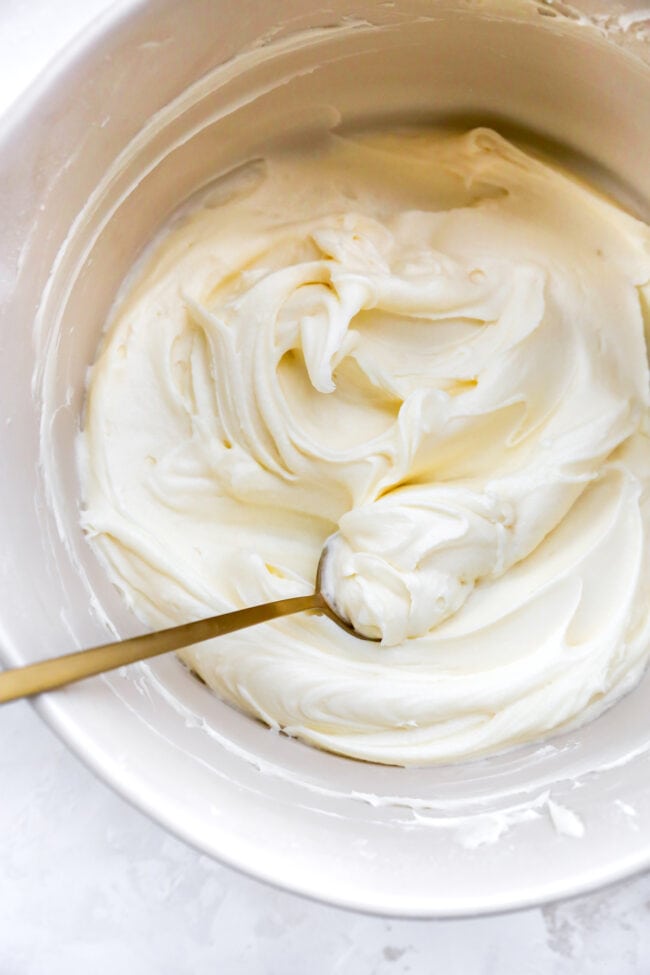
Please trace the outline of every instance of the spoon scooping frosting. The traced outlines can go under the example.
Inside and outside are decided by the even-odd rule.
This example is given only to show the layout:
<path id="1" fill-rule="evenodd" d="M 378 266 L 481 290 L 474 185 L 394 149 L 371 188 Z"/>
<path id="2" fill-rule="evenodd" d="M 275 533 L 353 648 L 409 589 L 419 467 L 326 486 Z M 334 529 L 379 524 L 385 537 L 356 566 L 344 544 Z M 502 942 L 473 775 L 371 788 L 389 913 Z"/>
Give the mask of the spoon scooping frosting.
<path id="1" fill-rule="evenodd" d="M 321 585 L 335 611 L 372 644 L 344 632 L 325 615 L 297 615 L 181 651 L 182 659 L 221 696 L 292 735 L 341 754 L 384 763 L 423 764 L 475 757 L 566 728 L 598 713 L 639 680 L 650 650 L 648 371 L 644 326 L 650 269 L 650 229 L 575 176 L 512 145 L 488 129 L 461 134 L 440 130 L 337 136 L 310 152 L 279 154 L 241 169 L 161 239 L 118 308 L 91 376 L 81 450 L 84 530 L 137 615 L 157 627 L 311 592 L 322 546 L 333 535 Z"/>
<path id="2" fill-rule="evenodd" d="M 339 615 L 321 590 L 321 579 L 328 560 L 327 544 L 319 560 L 315 592 L 307 596 L 291 597 L 233 611 L 121 640 L 18 667 L 0 671 L 0 704 L 50 691 L 89 677 L 108 672 L 130 664 L 148 659 L 260 624 L 305 611 L 315 611 L 325 615 L 345 632 L 359 638 L 370 639 L 355 631 L 350 622 Z"/>

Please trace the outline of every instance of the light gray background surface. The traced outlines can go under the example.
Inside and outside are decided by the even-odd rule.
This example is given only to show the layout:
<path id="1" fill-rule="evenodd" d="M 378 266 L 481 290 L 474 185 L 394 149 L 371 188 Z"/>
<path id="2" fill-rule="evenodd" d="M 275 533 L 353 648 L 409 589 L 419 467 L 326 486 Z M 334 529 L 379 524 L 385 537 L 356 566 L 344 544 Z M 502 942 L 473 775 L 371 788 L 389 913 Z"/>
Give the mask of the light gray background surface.
<path id="1" fill-rule="evenodd" d="M 65 749 L 26 703 L 0 708 L 0 975 L 184 975 L 372 975 L 650 975 L 650 875 L 578 901 L 513 915 L 470 921 L 430 922 L 387 921 L 327 908 L 266 887 L 217 864 L 168 835 L 104 786 Z M 0 0 L 0 113 L 4 111 L 54 55 L 75 34 L 111 4 L 105 0 Z"/>

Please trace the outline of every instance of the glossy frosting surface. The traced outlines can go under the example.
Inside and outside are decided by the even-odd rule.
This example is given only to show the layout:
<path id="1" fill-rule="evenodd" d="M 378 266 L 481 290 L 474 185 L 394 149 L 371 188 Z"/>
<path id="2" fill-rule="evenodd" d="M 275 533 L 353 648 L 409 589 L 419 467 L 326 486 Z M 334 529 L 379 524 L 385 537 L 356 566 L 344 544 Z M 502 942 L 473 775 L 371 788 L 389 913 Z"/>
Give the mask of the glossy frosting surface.
<path id="1" fill-rule="evenodd" d="M 217 693 L 270 724 L 342 754 L 385 763 L 422 764 L 473 757 L 535 738 L 593 715 L 634 683 L 645 664 L 650 644 L 648 369 L 644 335 L 645 287 L 650 278 L 650 230 L 587 185 L 481 128 L 462 135 L 438 130 L 335 137 L 312 153 L 279 155 L 251 164 L 222 182 L 200 208 L 171 228 L 150 256 L 116 314 L 91 376 L 81 451 L 85 529 L 139 617 L 157 626 L 312 590 L 322 543 L 337 530 L 325 584 L 339 607 L 363 632 L 383 638 L 381 646 L 350 638 L 324 617 L 301 615 L 188 649 L 181 656 Z"/>

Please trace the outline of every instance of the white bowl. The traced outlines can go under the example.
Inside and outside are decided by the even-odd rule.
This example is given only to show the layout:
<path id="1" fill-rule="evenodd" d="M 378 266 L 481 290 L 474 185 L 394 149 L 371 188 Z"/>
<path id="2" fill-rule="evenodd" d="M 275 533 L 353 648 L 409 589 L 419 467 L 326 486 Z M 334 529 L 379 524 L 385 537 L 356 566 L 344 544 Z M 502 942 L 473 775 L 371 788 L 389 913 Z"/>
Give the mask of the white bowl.
<path id="1" fill-rule="evenodd" d="M 642 59 L 645 48 L 630 19 L 612 24 L 613 41 L 581 19 L 539 2 L 332 2 L 325 11 L 302 0 L 138 3 L 133 0 L 96 23 L 29 92 L 0 129 L 0 417 L 0 580 L 0 643 L 6 664 L 17 664 L 107 640 L 106 619 L 120 636 L 139 629 L 88 549 L 79 529 L 79 490 L 73 457 L 86 372 L 117 289 L 143 247 L 177 205 L 219 173 L 263 151 L 273 140 L 313 136 L 329 125 L 465 114 L 481 120 L 528 126 L 577 152 L 567 157 L 579 168 L 582 154 L 616 178 L 619 194 L 639 211 L 650 197 L 650 75 Z M 312 897 L 357 909 L 404 916 L 462 916 L 520 907 L 589 890 L 650 866 L 650 721 L 647 680 L 614 708 L 585 728 L 481 762 L 454 767 L 406 770 L 368 765 L 325 754 L 273 733 L 219 701 L 171 656 L 40 698 L 36 706 L 70 746 L 115 789 L 194 846 L 255 876 Z"/>

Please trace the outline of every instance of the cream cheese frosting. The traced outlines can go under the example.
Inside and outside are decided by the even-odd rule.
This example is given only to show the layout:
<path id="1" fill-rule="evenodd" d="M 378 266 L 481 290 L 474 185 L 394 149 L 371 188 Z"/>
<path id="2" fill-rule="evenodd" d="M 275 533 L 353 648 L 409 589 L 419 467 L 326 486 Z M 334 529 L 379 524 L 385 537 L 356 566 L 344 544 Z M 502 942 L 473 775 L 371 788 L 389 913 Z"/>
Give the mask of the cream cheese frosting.
<path id="1" fill-rule="evenodd" d="M 643 324 L 650 271 L 650 229 L 582 181 L 483 128 L 463 134 L 440 130 L 334 136 L 310 152 L 277 154 L 242 167 L 164 235 L 119 306 L 91 375 L 80 451 L 84 528 L 137 615 L 156 627 L 312 590 L 322 545 L 333 534 L 324 582 L 330 599 L 375 645 L 350 637 L 323 615 L 294 616 L 187 649 L 180 657 L 222 697 L 287 733 L 347 756 L 391 764 L 422 764 L 471 758 L 542 736 L 595 715 L 639 679 L 650 649 L 648 370 Z"/>

